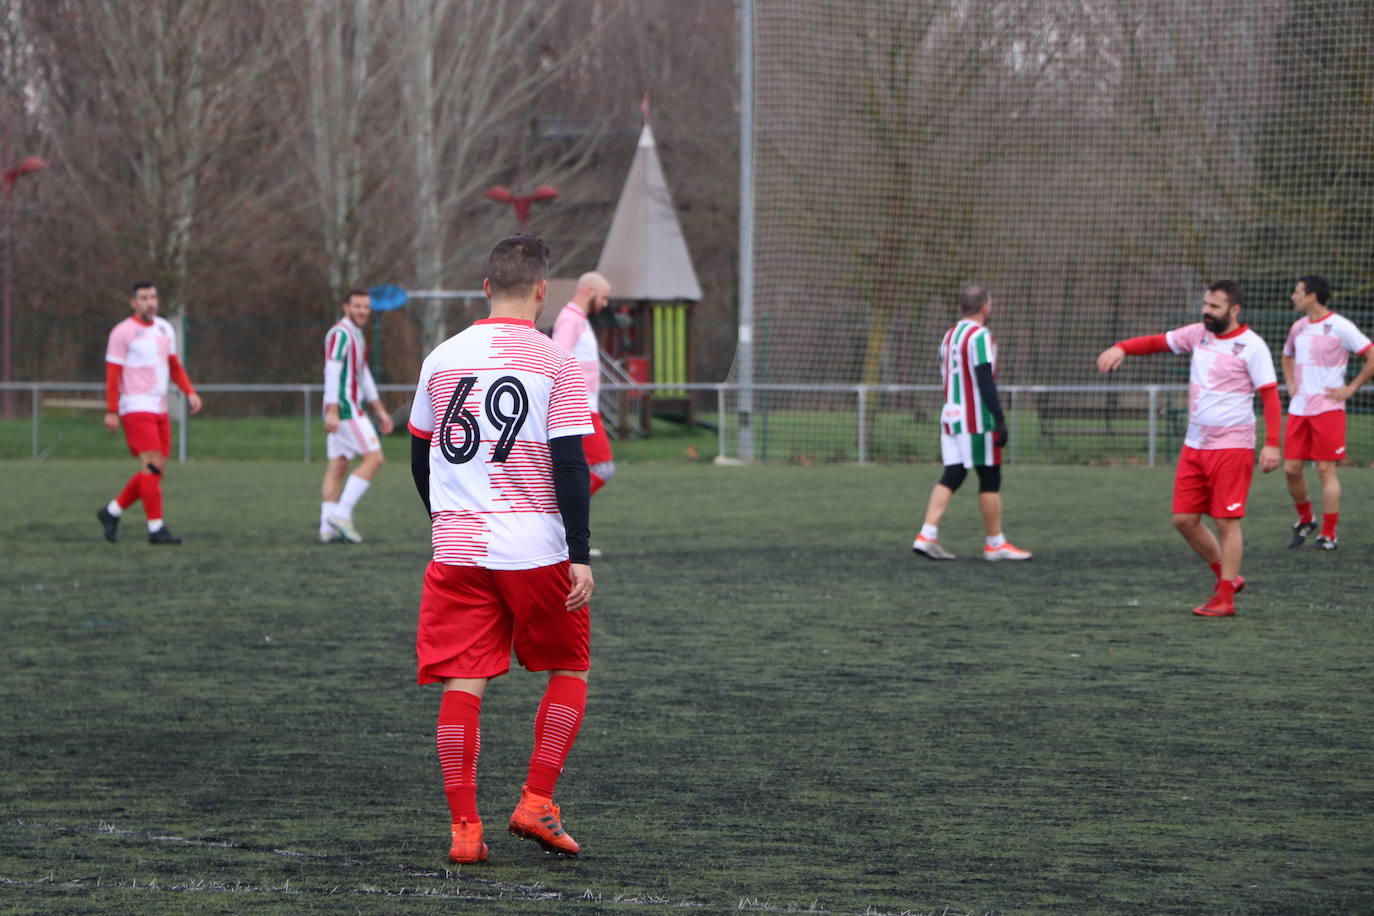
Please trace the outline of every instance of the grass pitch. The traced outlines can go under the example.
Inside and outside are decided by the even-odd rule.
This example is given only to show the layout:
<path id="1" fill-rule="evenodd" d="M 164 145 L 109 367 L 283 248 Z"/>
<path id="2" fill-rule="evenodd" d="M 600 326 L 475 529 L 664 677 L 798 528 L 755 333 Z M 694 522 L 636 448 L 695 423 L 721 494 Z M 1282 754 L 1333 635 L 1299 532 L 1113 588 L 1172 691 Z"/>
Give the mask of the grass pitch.
<path id="1" fill-rule="evenodd" d="M 5 462 L 0 530 L 0 773 L 0 912 L 565 913 L 816 911 L 835 913 L 1194 912 L 1357 912 L 1374 910 L 1374 704 L 1370 704 L 1374 474 L 1346 470 L 1341 551 L 1286 551 L 1290 509 L 1280 477 L 1257 477 L 1248 521 L 1247 588 L 1238 618 L 1206 621 L 1187 614 L 1210 591 L 1210 576 L 1168 525 L 1168 469 L 1014 468 L 1005 472 L 1007 533 L 1038 556 L 1027 564 L 930 563 L 908 549 L 936 467 L 715 467 L 682 463 L 627 464 L 593 503 L 594 543 L 600 547 L 589 714 L 558 793 L 569 828 L 586 849 L 578 860 L 555 859 L 503 832 L 523 774 L 541 678 L 517 670 L 487 692 L 479 796 L 493 853 L 487 866 L 446 867 L 446 815 L 432 738 L 439 689 L 413 685 L 413 629 L 427 527 L 401 460 L 386 467 L 358 511 L 363 546 L 315 544 L 320 464 L 227 462 L 173 465 L 165 482 L 167 523 L 187 541 L 175 549 L 144 544 L 140 510 L 125 518 L 122 543 L 105 545 L 93 515 L 132 471 L 131 461 Z M 981 539 L 972 484 L 957 496 L 941 535 L 951 550 L 972 557 Z"/>

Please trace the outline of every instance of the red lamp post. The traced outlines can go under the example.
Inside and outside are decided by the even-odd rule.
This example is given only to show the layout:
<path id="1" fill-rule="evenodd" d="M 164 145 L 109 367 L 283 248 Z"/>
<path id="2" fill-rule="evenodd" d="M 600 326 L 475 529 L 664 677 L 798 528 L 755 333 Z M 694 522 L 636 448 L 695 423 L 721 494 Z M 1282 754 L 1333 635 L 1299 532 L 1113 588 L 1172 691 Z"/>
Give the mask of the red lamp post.
<path id="1" fill-rule="evenodd" d="M 4 241 L 3 274 L 3 342 L 1 347 L 3 354 L 0 375 L 5 383 L 12 381 L 11 366 L 11 273 L 12 251 L 12 193 L 15 183 L 24 175 L 46 169 L 49 163 L 37 156 L 29 156 L 12 168 L 6 170 L 3 175 L 4 185 L 3 219 Z M 5 389 L 3 399 L 3 413 L 6 420 L 12 416 L 12 391 Z M 8 160 L 8 137 L 6 138 L 4 159 Z"/>
<path id="2" fill-rule="evenodd" d="M 485 196 L 496 202 L 510 204 L 514 209 L 518 225 L 522 230 L 527 220 L 530 206 L 533 202 L 552 199 L 558 195 L 558 191 L 548 184 L 539 186 L 527 196 L 516 196 L 510 189 L 503 185 L 494 186 L 485 192 Z"/>

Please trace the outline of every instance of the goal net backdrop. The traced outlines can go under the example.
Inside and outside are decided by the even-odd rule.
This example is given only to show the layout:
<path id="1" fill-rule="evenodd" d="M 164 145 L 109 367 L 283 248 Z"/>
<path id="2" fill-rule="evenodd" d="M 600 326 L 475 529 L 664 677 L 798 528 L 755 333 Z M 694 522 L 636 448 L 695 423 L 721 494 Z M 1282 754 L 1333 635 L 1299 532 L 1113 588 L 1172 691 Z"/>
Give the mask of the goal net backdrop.
<path id="1" fill-rule="evenodd" d="M 1098 377 L 1093 359 L 1114 340 L 1199 320 L 1202 288 L 1215 279 L 1236 278 L 1246 290 L 1245 319 L 1265 336 L 1277 360 L 1292 314 L 1287 298 L 1298 275 L 1317 272 L 1331 279 L 1337 309 L 1374 333 L 1374 18 L 1363 0 L 811 0 L 756 0 L 754 7 L 755 384 L 937 384 L 936 350 L 962 283 L 979 280 L 992 290 L 1002 386 L 1187 383 L 1186 360 L 1165 356 L 1134 360 L 1107 381 Z M 1139 454 L 1147 416 L 1144 394 L 1094 392 L 1018 396 L 1017 429 L 1024 459 L 1085 460 Z M 857 409 L 853 395 L 761 391 L 754 404 L 755 458 L 804 460 L 853 459 L 853 422 L 833 414 Z M 874 396 L 866 406 L 874 459 L 935 460 L 938 395 Z M 1156 412 L 1172 430 L 1187 402 L 1177 394 Z M 1368 463 L 1373 442 L 1351 451 Z"/>

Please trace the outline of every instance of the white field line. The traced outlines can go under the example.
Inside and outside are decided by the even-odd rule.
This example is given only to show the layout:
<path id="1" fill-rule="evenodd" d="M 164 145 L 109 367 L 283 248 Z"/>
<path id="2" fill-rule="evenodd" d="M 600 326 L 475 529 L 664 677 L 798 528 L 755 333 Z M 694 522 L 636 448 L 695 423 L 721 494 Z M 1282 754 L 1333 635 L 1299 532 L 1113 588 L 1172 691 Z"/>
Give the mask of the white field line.
<path id="1" fill-rule="evenodd" d="M 823 914 L 827 916 L 996 916 L 992 911 L 937 910 L 927 911 L 890 911 L 871 906 L 861 911 L 828 910 L 814 900 L 804 908 L 794 904 L 774 904 L 759 896 L 739 897 L 735 905 L 678 900 L 655 894 L 631 895 L 620 893 L 606 894 L 589 888 L 577 894 L 545 889 L 543 884 L 518 885 L 477 877 L 460 869 L 422 869 L 404 865 L 371 863 L 351 858 L 225 841 L 201 840 L 145 831 L 123 829 L 105 821 L 92 825 L 72 825 L 50 822 L 15 820 L 15 826 L 61 833 L 102 835 L 152 843 L 239 850 L 269 854 L 335 866 L 399 873 L 406 877 L 439 881 L 440 887 L 404 886 L 398 889 L 386 889 L 363 883 L 353 887 L 301 884 L 288 881 L 278 887 L 202 879 L 174 884 L 107 877 L 103 875 L 62 878 L 52 875 L 30 881 L 0 875 L 0 887 L 59 887 L 77 889 L 122 889 L 158 892 L 244 893 L 293 895 L 410 897 L 491 903 L 542 900 L 562 900 L 574 905 L 582 901 L 640 907 L 772 913 L 778 912 Z M 471 890 L 456 884 L 476 886 Z"/>

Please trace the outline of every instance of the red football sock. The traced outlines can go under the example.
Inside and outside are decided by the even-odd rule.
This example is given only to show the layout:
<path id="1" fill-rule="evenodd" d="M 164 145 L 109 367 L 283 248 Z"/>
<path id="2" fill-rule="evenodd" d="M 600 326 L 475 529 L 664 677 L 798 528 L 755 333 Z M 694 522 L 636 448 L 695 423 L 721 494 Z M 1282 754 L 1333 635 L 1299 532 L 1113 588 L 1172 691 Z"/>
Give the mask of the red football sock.
<path id="1" fill-rule="evenodd" d="M 1220 562 L 1213 562 L 1215 563 L 1208 564 L 1219 582 L 1221 579 L 1221 566 Z"/>
<path id="2" fill-rule="evenodd" d="M 1299 523 L 1306 524 L 1312 522 L 1314 517 L 1310 500 L 1299 503 L 1295 503 L 1295 508 L 1299 517 Z"/>
<path id="3" fill-rule="evenodd" d="M 531 793 L 545 797 L 552 797 L 555 786 L 578 733 L 585 710 L 587 690 L 587 682 L 571 676 L 558 676 L 550 679 L 536 717 L 534 727 L 534 748 L 529 763 L 526 785 Z"/>
<path id="4" fill-rule="evenodd" d="M 451 814 L 451 823 L 457 823 L 462 817 L 472 821 L 479 821 L 476 800 L 476 783 L 477 761 L 480 750 L 480 718 L 481 698 L 461 690 L 447 690 L 443 693 L 436 731 L 436 740 L 446 796 Z"/>
<path id="5" fill-rule="evenodd" d="M 148 471 L 144 471 L 139 473 L 140 481 L 140 494 L 144 504 L 145 514 L 148 520 L 162 519 L 162 497 L 159 475 Z"/>
<path id="6" fill-rule="evenodd" d="M 1335 539 L 1339 516 L 1338 513 L 1326 513 L 1323 515 L 1322 532 L 1322 536 L 1331 539 Z"/>
<path id="7" fill-rule="evenodd" d="M 1215 595 L 1225 601 L 1233 602 L 1235 594 L 1235 582 L 1231 580 L 1219 580 L 1216 587 Z"/>
<path id="8" fill-rule="evenodd" d="M 601 487 L 605 485 L 606 480 L 592 472 L 589 476 L 590 478 L 590 493 L 593 494 L 597 492 Z"/>
<path id="9" fill-rule="evenodd" d="M 142 471 L 131 476 L 116 500 L 121 509 L 127 509 L 140 498 Z"/>

